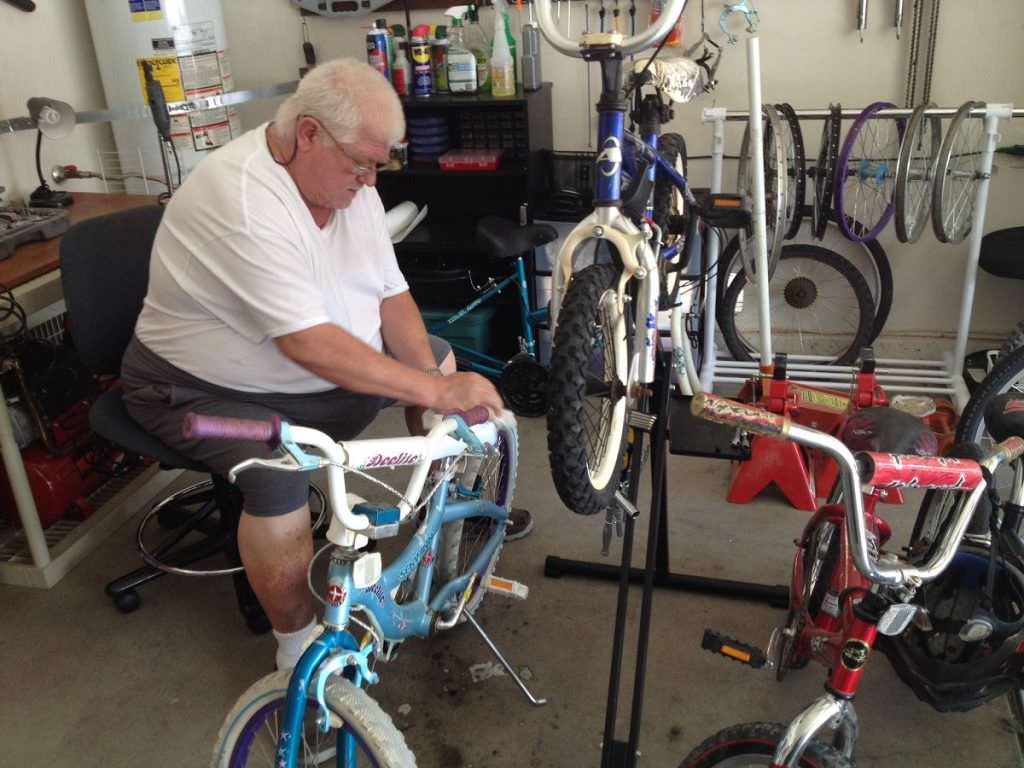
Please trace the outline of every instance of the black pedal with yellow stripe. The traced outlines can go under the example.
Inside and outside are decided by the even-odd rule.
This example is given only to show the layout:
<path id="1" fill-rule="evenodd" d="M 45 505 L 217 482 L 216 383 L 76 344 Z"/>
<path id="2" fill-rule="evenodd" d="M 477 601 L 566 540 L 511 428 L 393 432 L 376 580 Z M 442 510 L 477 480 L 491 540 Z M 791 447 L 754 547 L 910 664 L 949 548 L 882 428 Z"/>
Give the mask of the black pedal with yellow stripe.
<path id="1" fill-rule="evenodd" d="M 767 663 L 767 657 L 763 651 L 757 647 L 740 642 L 732 638 L 718 633 L 710 629 L 706 629 L 703 636 L 701 647 L 705 650 L 722 655 L 730 659 L 750 666 L 756 669 L 764 668 Z"/>

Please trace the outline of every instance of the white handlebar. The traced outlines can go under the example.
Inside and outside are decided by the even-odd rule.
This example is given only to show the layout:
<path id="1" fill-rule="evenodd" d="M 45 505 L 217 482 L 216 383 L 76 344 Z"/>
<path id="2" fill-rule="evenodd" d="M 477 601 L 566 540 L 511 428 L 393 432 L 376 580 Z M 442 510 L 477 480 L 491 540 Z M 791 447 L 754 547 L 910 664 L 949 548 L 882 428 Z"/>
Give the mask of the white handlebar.
<path id="1" fill-rule="evenodd" d="M 667 35 L 680 17 L 688 0 L 669 0 L 665 10 L 654 23 L 641 33 L 635 36 L 622 38 L 617 44 L 623 55 L 629 55 L 647 49 Z M 555 49 L 566 55 L 581 58 L 583 57 L 583 43 L 571 39 L 562 34 L 554 19 L 551 6 L 551 0 L 535 0 L 539 24 L 542 34 Z"/>

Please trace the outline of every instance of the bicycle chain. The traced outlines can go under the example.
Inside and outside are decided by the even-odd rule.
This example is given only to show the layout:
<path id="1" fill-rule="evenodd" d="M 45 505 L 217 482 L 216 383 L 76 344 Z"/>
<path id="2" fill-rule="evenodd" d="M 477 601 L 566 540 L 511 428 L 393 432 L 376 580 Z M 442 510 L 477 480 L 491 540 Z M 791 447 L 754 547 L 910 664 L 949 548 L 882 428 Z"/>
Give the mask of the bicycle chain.
<path id="1" fill-rule="evenodd" d="M 916 99 L 917 75 L 917 64 L 919 53 L 920 31 L 923 15 L 923 4 L 926 0 L 915 0 L 911 28 L 911 38 L 909 51 L 907 75 L 905 102 L 906 108 L 914 108 Z"/>
<path id="2" fill-rule="evenodd" d="M 926 66 L 922 101 L 927 104 L 930 100 L 934 62 L 937 39 L 937 32 L 941 0 L 932 0 L 932 13 L 930 21 L 928 49 L 928 55 Z"/>

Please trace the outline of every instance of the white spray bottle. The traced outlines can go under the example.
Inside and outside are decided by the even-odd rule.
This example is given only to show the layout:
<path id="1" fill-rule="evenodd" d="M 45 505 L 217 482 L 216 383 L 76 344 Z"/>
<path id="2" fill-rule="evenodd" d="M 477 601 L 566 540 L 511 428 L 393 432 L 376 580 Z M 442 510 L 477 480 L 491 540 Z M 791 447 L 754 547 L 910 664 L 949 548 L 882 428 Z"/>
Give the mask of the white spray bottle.
<path id="1" fill-rule="evenodd" d="M 477 67 L 476 57 L 466 44 L 463 20 L 469 9 L 467 5 L 449 7 L 444 13 L 452 19 L 448 29 L 449 43 L 447 58 L 448 86 L 450 92 L 454 95 L 466 95 L 475 94 L 478 88 Z"/>
<path id="2" fill-rule="evenodd" d="M 491 89 L 492 95 L 498 97 L 514 96 L 516 92 L 514 59 L 509 45 L 505 23 L 508 7 L 506 0 L 494 0 L 494 30 L 490 63 L 491 80 L 492 84 Z"/>

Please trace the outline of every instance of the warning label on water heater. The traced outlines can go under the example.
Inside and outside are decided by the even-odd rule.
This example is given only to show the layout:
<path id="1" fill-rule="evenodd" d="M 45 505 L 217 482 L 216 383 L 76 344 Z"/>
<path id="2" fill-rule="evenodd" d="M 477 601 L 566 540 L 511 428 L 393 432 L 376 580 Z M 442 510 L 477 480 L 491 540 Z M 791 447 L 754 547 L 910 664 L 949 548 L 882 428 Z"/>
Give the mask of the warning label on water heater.
<path id="1" fill-rule="evenodd" d="M 162 16 L 160 5 L 160 0 L 129 0 L 128 4 L 132 20 L 137 22 L 161 20 Z"/>

